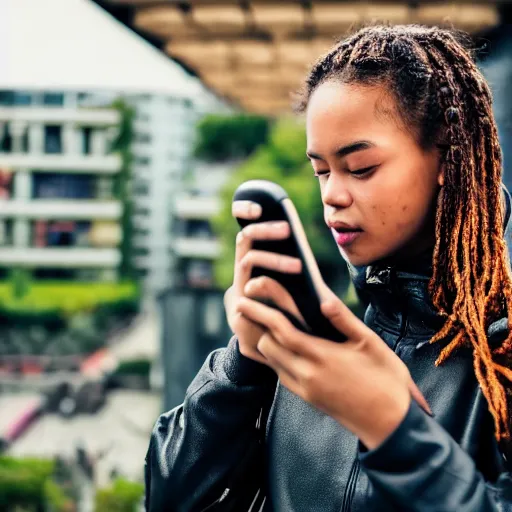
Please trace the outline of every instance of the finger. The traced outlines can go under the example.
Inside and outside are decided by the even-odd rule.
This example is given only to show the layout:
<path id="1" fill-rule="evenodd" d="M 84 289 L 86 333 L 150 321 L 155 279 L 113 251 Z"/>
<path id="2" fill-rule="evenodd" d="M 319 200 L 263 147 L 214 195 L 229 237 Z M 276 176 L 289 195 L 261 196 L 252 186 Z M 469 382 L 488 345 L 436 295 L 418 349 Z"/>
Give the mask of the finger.
<path id="1" fill-rule="evenodd" d="M 367 328 L 363 322 L 330 290 L 327 292 L 327 299 L 322 302 L 321 307 L 322 312 L 326 318 L 330 321 L 332 325 L 349 339 L 358 339 L 365 333 Z"/>
<path id="2" fill-rule="evenodd" d="M 234 201 L 232 204 L 232 215 L 237 218 L 252 220 L 260 218 L 262 213 L 262 207 L 258 203 L 251 201 L 239 200 L 241 201 Z"/>
<path id="3" fill-rule="evenodd" d="M 309 393 L 308 388 L 309 376 L 312 372 L 312 362 L 299 356 L 293 352 L 287 350 L 273 337 L 271 333 L 267 332 L 260 340 L 258 344 L 258 349 L 265 357 L 270 367 L 275 371 L 278 376 L 280 383 L 290 391 L 307 402 Z"/>
<path id="4" fill-rule="evenodd" d="M 411 393 L 413 399 L 431 416 L 433 416 L 433 413 L 427 401 L 417 386 L 415 382 L 411 379 L 409 385 L 409 389 Z"/>
<path id="5" fill-rule="evenodd" d="M 245 343 L 241 339 L 250 340 L 257 340 L 262 336 L 264 332 L 261 326 L 245 318 L 241 313 L 237 313 L 233 320 L 233 332 L 241 333 L 238 342 L 240 352 L 245 356 L 264 364 L 269 364 L 260 353 L 254 343 Z"/>
<path id="6" fill-rule="evenodd" d="M 266 299 L 270 299 L 280 308 L 289 312 L 305 324 L 305 322 L 295 302 L 287 290 L 277 281 L 266 276 L 262 276 L 260 277 L 249 280 L 244 289 L 244 294 L 248 297 Z"/>
<path id="7" fill-rule="evenodd" d="M 241 259 L 240 266 L 251 269 L 255 266 L 284 273 L 297 274 L 302 271 L 302 263 L 300 259 L 267 251 L 251 250 Z"/>
<path id="8" fill-rule="evenodd" d="M 234 279 L 233 283 L 235 291 L 238 296 L 241 296 L 245 285 L 250 278 L 251 272 L 251 268 L 243 267 L 241 263 L 244 258 L 250 250 L 252 246 L 252 242 L 250 238 L 244 236 L 243 231 L 240 231 L 236 238 L 235 263 Z"/>
<path id="9" fill-rule="evenodd" d="M 266 329 L 269 330 L 278 343 L 288 350 L 294 352 L 302 357 L 316 361 L 322 360 L 326 341 L 316 337 L 310 336 L 295 328 L 287 318 L 280 312 L 272 308 L 246 297 L 241 297 L 238 302 L 237 309 L 247 318 L 261 325 Z"/>
<path id="10" fill-rule="evenodd" d="M 296 374 L 297 372 L 295 366 L 297 362 L 298 355 L 284 348 L 268 331 L 263 334 L 258 342 L 257 347 L 258 350 L 266 360 L 268 365 L 277 373 L 280 380 L 286 380 L 292 385 L 296 385 L 297 381 Z"/>
<path id="11" fill-rule="evenodd" d="M 288 238 L 291 232 L 289 223 L 285 221 L 270 221 L 268 222 L 260 222 L 248 225 L 242 230 L 245 236 L 253 240 L 279 240 Z"/>

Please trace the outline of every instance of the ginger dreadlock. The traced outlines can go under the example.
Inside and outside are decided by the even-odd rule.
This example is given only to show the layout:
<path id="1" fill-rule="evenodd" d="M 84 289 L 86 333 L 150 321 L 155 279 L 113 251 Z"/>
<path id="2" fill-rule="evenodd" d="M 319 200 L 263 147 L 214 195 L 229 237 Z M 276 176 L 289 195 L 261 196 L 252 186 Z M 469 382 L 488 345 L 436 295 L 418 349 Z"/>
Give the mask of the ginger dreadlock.
<path id="1" fill-rule="evenodd" d="M 350 37 L 338 43 L 315 63 L 306 80 L 297 105 L 297 111 L 304 111 L 313 91 L 326 80 L 373 85 L 383 84 L 393 93 L 401 117 L 415 132 L 423 148 L 438 147 L 444 170 L 444 183 L 439 197 L 435 223 L 436 241 L 433 256 L 433 274 L 429 283 L 429 291 L 433 304 L 446 321 L 443 327 L 432 339 L 432 343 L 451 337 L 451 341 L 442 349 L 436 365 L 442 364 L 458 347 L 469 346 L 473 351 L 475 373 L 494 419 L 497 440 L 510 440 L 511 430 L 507 398 L 512 388 L 512 371 L 507 363 L 512 357 L 512 281 L 503 230 L 504 214 L 501 198 L 502 159 L 492 107 L 491 92 L 461 34 L 435 27 L 407 26 L 375 26 L 363 28 Z M 487 330 L 492 322 L 504 316 L 508 317 L 509 336 L 495 348 L 489 345 Z"/>

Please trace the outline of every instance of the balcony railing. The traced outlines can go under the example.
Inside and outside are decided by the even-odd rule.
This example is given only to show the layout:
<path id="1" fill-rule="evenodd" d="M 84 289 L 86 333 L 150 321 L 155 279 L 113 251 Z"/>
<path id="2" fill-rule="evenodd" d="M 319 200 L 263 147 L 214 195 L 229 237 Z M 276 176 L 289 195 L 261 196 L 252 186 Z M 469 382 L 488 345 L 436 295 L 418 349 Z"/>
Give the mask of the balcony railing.
<path id="1" fill-rule="evenodd" d="M 122 206 L 120 201 L 82 200 L 76 200 L 55 199 L 51 200 L 33 200 L 29 201 L 17 200 L 0 201 L 0 218 L 12 218 L 21 217 L 35 219 L 64 219 L 68 220 L 87 219 L 102 219 L 115 220 L 119 219 L 122 213 Z"/>
<path id="2" fill-rule="evenodd" d="M 116 249 L 96 248 L 75 248 L 71 247 L 53 248 L 18 248 L 0 247 L 0 265 L 5 266 L 9 266 L 13 265 L 34 268 L 50 268 L 54 267 L 71 268 L 111 268 L 116 267 L 120 264 L 121 256 L 120 251 Z"/>

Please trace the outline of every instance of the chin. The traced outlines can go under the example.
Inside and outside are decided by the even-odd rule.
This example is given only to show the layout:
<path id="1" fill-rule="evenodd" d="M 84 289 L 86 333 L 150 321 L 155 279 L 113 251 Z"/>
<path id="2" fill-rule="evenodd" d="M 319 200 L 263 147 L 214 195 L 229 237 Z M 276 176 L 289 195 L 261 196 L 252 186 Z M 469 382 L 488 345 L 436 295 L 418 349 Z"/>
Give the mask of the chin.
<path id="1" fill-rule="evenodd" d="M 375 251 L 371 251 L 371 249 L 360 248 L 353 244 L 354 245 L 343 248 L 338 246 L 340 253 L 344 259 L 346 261 L 352 265 L 358 267 L 371 265 L 389 256 L 389 253 L 376 253 Z"/>

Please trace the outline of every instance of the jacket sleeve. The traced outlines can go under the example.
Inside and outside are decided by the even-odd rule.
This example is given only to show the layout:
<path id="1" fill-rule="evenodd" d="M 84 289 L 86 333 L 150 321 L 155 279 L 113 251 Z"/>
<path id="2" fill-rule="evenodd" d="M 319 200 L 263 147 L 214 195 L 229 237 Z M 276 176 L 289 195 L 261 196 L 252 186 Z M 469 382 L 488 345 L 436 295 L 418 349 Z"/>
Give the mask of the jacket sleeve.
<path id="1" fill-rule="evenodd" d="M 496 483 L 487 483 L 477 470 L 471 457 L 462 449 L 442 426 L 423 412 L 419 406 L 413 401 L 405 418 L 398 428 L 375 450 L 360 453 L 361 464 L 373 485 L 386 495 L 399 506 L 412 512 L 512 512 L 512 477 L 510 473 L 503 473 Z"/>
<path id="2" fill-rule="evenodd" d="M 187 511 L 200 510 L 219 497 L 232 470 L 243 456 L 252 440 L 253 433 L 261 408 L 272 401 L 277 381 L 275 373 L 266 366 L 245 357 L 240 353 L 236 338 L 232 338 L 227 347 L 211 353 L 187 390 L 183 404 L 160 416 L 154 428 L 146 457 L 145 472 L 145 503 L 147 512 Z"/>

